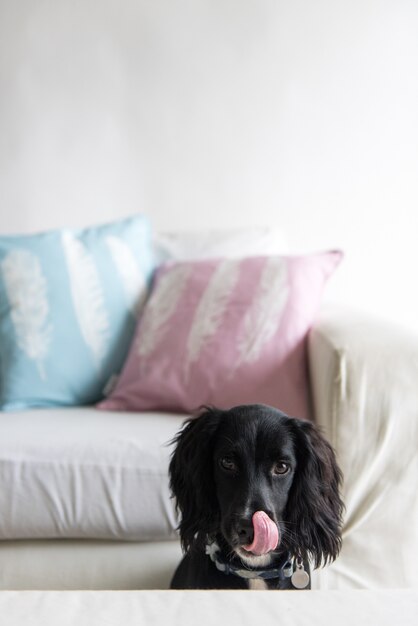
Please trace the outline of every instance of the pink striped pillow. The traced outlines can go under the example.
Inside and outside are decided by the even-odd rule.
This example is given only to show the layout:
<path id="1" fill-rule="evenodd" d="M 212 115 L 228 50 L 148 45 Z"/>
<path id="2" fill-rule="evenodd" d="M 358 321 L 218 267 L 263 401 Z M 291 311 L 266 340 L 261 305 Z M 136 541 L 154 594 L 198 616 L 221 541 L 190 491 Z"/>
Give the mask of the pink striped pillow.
<path id="1" fill-rule="evenodd" d="M 131 350 L 115 389 L 109 398 L 99 404 L 100 408 L 112 410 L 163 410 L 179 412 L 193 412 L 203 404 L 212 404 L 222 408 L 248 403 L 263 403 L 275 406 L 294 416 L 309 418 L 309 390 L 306 351 L 306 336 L 316 313 L 324 283 L 341 260 L 341 252 L 328 252 L 301 257 L 269 257 L 175 262 L 162 266 L 156 274 L 153 290 L 138 324 Z"/>

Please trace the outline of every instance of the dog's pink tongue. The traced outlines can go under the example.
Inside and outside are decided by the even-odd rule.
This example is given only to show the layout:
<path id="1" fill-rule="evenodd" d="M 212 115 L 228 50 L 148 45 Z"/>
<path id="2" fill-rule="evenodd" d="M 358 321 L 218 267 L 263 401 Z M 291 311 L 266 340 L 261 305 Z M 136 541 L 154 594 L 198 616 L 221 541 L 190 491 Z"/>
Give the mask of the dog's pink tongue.
<path id="1" fill-rule="evenodd" d="M 252 518 L 254 533 L 253 543 L 243 546 L 245 550 L 249 551 L 256 555 L 263 555 L 276 548 L 279 541 L 279 533 L 277 525 L 273 521 L 264 511 L 256 511 Z"/>

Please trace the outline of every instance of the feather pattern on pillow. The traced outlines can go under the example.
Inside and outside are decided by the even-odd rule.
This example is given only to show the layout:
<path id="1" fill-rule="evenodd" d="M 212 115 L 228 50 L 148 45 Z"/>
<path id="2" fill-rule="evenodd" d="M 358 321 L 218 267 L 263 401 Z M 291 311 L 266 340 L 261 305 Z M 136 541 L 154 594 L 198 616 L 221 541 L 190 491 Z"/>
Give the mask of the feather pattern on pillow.
<path id="1" fill-rule="evenodd" d="M 245 363 L 253 363 L 259 358 L 265 344 L 269 342 L 275 334 L 287 301 L 289 292 L 286 260 L 281 258 L 273 257 L 267 260 L 263 268 L 260 280 L 250 305 L 244 317 L 241 331 L 238 338 L 238 344 L 239 354 L 235 366 L 238 367 Z"/>
<path id="2" fill-rule="evenodd" d="M 229 300 L 237 282 L 240 270 L 240 262 L 233 260 L 222 260 L 215 269 L 200 300 L 194 315 L 187 341 L 186 356 L 184 363 L 185 379 L 188 380 L 190 375 L 190 368 L 197 361 L 202 350 L 205 345 L 217 331 L 227 308 Z"/>
<path id="3" fill-rule="evenodd" d="M 106 350 L 108 339 L 109 323 L 103 297 L 103 291 L 99 275 L 93 257 L 82 243 L 70 233 L 64 232 L 62 238 L 63 247 L 66 259 L 69 276 L 73 302 L 78 323 L 83 337 L 87 346 L 91 350 L 96 367 L 100 367 Z"/>
<path id="4" fill-rule="evenodd" d="M 180 300 L 188 278 L 189 270 L 187 266 L 174 267 L 172 272 L 166 274 L 162 278 L 159 289 L 154 298 L 149 303 L 144 313 L 141 321 L 142 329 L 142 341 L 137 343 L 138 354 L 142 357 L 146 358 L 152 354 L 156 347 L 164 338 L 164 333 L 168 330 L 167 323 L 174 312 L 178 303 Z"/>
<path id="5" fill-rule="evenodd" d="M 11 318 L 16 336 L 18 345 L 30 359 L 35 362 L 42 380 L 46 380 L 46 374 L 43 365 L 43 361 L 47 355 L 51 337 L 51 327 L 49 319 L 49 306 L 47 288 L 47 283 L 38 258 L 28 250 L 17 248 L 8 253 L 1 262 L 1 270 L 7 295 L 11 309 Z"/>
<path id="6" fill-rule="evenodd" d="M 147 284 L 145 275 L 140 268 L 132 250 L 120 237 L 111 236 L 106 237 L 106 243 L 121 279 L 128 307 L 133 317 L 137 317 L 144 303 L 147 293 Z"/>

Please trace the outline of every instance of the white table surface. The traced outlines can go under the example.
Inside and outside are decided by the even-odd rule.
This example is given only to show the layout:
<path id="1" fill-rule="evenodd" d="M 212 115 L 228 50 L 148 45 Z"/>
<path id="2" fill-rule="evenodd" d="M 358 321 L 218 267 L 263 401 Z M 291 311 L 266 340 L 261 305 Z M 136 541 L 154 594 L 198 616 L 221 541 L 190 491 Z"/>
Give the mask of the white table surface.
<path id="1" fill-rule="evenodd" d="M 224 624 L 228 626 L 293 626 L 317 624 L 321 626 L 418 626 L 418 591 L 409 590 L 349 591 L 268 592 L 262 591 L 71 591 L 64 592 L 46 591 L 0 591 L 0 623 L 4 626 L 30 626 L 34 625 L 51 626 L 131 626 L 135 625 L 158 626 L 165 624 L 187 626 L 200 626 Z"/>

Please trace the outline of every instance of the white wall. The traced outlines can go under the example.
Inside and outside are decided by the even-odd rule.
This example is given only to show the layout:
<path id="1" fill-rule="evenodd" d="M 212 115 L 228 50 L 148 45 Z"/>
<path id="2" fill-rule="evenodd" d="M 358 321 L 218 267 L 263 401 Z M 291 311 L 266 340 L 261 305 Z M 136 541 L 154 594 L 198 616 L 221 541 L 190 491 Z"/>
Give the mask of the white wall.
<path id="1" fill-rule="evenodd" d="M 347 256 L 332 285 L 332 295 L 418 328 L 418 245 L 418 3 L 414 0 L 99 0 L 0 0 L 0 220 L 2 232 L 29 231 L 69 224 L 82 225 L 141 210 L 149 212 L 158 228 L 171 229 L 264 224 L 283 225 L 294 250 L 343 247 Z"/>

